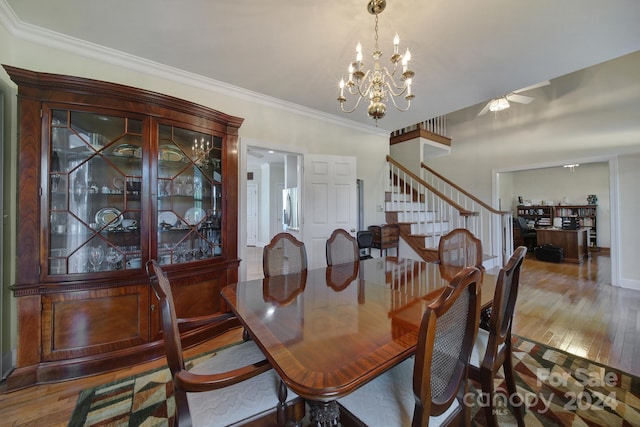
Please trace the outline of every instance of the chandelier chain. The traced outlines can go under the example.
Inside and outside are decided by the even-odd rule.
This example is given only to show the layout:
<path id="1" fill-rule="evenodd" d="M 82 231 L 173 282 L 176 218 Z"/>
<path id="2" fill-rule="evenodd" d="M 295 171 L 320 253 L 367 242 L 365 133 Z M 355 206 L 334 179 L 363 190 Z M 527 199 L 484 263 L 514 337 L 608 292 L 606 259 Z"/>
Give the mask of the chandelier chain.
<path id="1" fill-rule="evenodd" d="M 375 17 L 375 51 L 377 52 L 379 51 L 378 42 L 378 28 L 379 30 L 378 23 L 378 15 L 376 12 Z"/>

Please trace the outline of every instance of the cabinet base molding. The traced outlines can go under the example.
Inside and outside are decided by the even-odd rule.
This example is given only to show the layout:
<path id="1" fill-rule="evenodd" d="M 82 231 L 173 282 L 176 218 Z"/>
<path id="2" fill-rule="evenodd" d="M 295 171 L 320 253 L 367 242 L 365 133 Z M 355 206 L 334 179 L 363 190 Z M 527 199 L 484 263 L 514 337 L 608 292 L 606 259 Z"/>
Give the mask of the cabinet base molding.
<path id="1" fill-rule="evenodd" d="M 151 343 L 136 347 L 132 347 L 111 353 L 106 353 L 95 356 L 41 363 L 29 366 L 16 368 L 9 376 L 6 381 L 6 391 L 10 392 L 41 384 L 57 382 L 95 375 L 120 369 L 151 361 L 165 356 L 164 341 L 156 341 Z M 190 348 L 240 325 L 236 317 L 230 314 L 225 314 L 216 319 L 213 323 L 207 324 L 185 332 L 181 336 L 184 349 Z"/>

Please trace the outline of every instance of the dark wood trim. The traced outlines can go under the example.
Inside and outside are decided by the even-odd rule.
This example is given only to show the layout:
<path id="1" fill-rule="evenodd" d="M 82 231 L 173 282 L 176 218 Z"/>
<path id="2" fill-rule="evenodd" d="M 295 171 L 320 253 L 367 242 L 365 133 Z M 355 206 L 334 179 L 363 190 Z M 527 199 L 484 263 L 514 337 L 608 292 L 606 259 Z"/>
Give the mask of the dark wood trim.
<path id="1" fill-rule="evenodd" d="M 390 138 L 390 145 L 396 144 L 417 138 L 424 138 L 429 140 L 443 145 L 447 147 L 451 147 L 451 139 L 447 137 L 437 134 L 421 128 L 421 125 L 419 124 L 417 129 Z"/>
<path id="2" fill-rule="evenodd" d="M 8 378 L 6 384 L 6 391 L 13 391 L 29 387 L 35 384 L 43 384 L 62 381 L 74 378 L 80 378 L 112 371 L 126 367 L 148 362 L 165 356 L 165 350 L 163 341 L 156 341 L 143 346 L 133 347 L 95 357 L 45 362 L 15 369 Z M 191 348 L 207 340 L 215 337 L 231 329 L 240 326 L 237 318 L 230 314 L 225 314 L 214 322 L 189 331 L 181 335 L 184 348 Z"/>

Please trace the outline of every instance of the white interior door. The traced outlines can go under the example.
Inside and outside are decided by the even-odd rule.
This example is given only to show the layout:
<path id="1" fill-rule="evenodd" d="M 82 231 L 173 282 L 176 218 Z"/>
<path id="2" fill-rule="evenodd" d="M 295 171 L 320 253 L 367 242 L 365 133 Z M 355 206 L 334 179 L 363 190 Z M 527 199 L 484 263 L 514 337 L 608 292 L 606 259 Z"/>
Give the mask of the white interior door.
<path id="1" fill-rule="evenodd" d="M 318 268 L 326 265 L 325 249 L 326 241 L 334 230 L 338 228 L 343 228 L 355 236 L 357 225 L 357 189 L 356 158 L 352 156 L 305 155 L 303 175 L 304 179 L 304 207 L 303 238 L 307 251 L 309 268 Z"/>
<path id="2" fill-rule="evenodd" d="M 258 228 L 258 188 L 256 183 L 247 183 L 247 246 L 256 246 L 257 242 Z"/>

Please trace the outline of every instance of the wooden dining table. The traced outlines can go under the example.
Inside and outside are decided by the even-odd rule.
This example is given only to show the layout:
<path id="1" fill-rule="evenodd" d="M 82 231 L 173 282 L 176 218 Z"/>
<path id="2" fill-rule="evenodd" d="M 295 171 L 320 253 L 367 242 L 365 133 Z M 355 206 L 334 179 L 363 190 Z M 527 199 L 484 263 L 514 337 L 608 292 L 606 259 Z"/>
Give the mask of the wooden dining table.
<path id="1" fill-rule="evenodd" d="M 313 425 L 336 425 L 341 415 L 336 401 L 415 353 L 421 317 L 427 306 L 436 299 L 451 278 L 451 273 L 438 264 L 395 257 L 385 257 L 309 270 L 303 272 L 231 284 L 221 290 L 222 297 L 270 362 L 289 389 L 307 400 Z M 490 306 L 494 293 L 496 276 L 484 273 L 481 289 L 482 307 Z"/>

